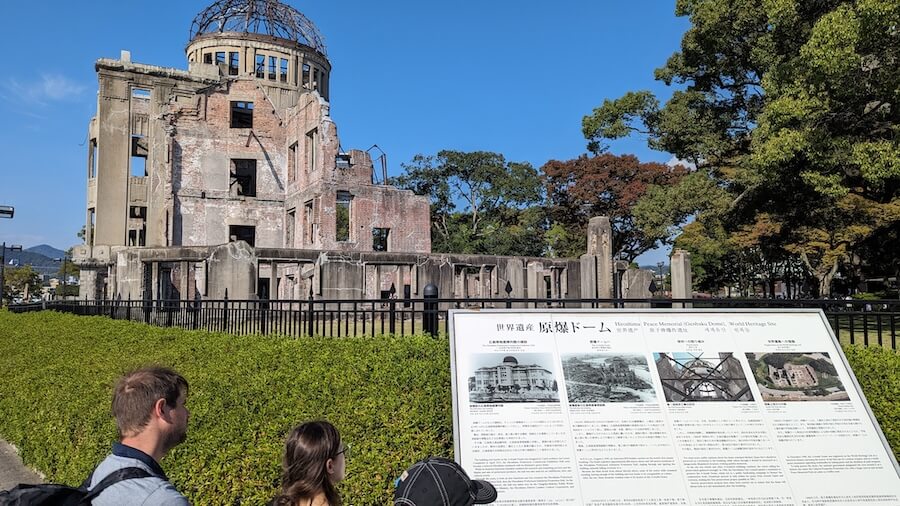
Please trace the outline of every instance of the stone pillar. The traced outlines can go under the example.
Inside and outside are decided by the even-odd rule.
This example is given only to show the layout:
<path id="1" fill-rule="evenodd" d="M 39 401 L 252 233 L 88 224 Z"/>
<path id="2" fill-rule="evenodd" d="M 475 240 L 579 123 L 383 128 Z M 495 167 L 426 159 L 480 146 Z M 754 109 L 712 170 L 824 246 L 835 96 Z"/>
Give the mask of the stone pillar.
<path id="1" fill-rule="evenodd" d="M 229 300 L 249 300 L 254 298 L 256 293 L 258 261 L 253 248 L 243 241 L 229 243 L 213 248 L 209 258 L 207 259 L 208 273 L 209 297 L 213 299 L 223 299 L 227 288 Z"/>
<path id="2" fill-rule="evenodd" d="M 580 258 L 581 276 L 581 293 L 583 298 L 590 298 L 609 299 L 613 297 L 613 285 L 614 281 L 612 245 L 612 231 L 609 217 L 601 216 L 590 219 L 587 232 L 587 253 Z"/>
<path id="3" fill-rule="evenodd" d="M 179 273 L 179 292 L 181 300 L 192 300 L 193 298 L 194 292 L 190 283 L 189 268 L 190 264 L 186 261 L 182 261 L 178 263 Z"/>
<path id="4" fill-rule="evenodd" d="M 622 276 L 622 297 L 629 299 L 648 299 L 653 296 L 649 289 L 650 285 L 654 278 L 654 274 L 652 270 L 638 269 L 627 269 Z M 648 308 L 652 306 L 648 303 L 626 303 L 624 307 L 631 308 Z"/>
<path id="5" fill-rule="evenodd" d="M 499 298 L 506 298 L 506 282 L 509 282 L 512 290 L 509 294 L 509 298 L 523 298 L 526 296 L 525 285 L 526 285 L 524 272 L 525 268 L 523 260 L 517 257 L 510 257 L 505 263 L 505 272 L 498 278 L 499 290 Z M 512 307 L 526 307 L 526 304 L 518 303 Z"/>
<path id="6" fill-rule="evenodd" d="M 528 287 L 527 294 L 528 298 L 545 298 L 546 296 L 543 274 L 544 269 L 542 264 L 538 262 L 531 262 L 527 264 L 526 272 L 527 270 Z"/>
<path id="7" fill-rule="evenodd" d="M 687 299 L 692 298 L 692 275 L 690 259 L 690 253 L 681 249 L 676 249 L 672 254 L 670 267 L 672 294 L 672 299 Z M 691 304 L 673 304 L 673 308 L 691 307 Z"/>

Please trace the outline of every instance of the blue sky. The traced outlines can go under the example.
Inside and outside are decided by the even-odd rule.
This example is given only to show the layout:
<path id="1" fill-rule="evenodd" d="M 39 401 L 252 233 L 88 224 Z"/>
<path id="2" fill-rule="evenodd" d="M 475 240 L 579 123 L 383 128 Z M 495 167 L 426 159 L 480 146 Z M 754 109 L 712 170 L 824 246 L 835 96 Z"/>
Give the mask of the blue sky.
<path id="1" fill-rule="evenodd" d="M 389 175 L 396 175 L 416 153 L 432 154 L 442 149 L 496 151 L 514 161 L 528 161 L 538 168 L 550 159 L 570 159 L 584 152 L 586 143 L 580 132 L 580 119 L 607 98 L 615 98 L 632 89 L 651 89 L 666 99 L 670 91 L 653 79 L 653 71 L 677 49 L 688 21 L 674 16 L 674 0 L 588 1 L 549 3 L 525 0 L 431 2 L 339 0 L 318 1 L 285 0 L 310 18 L 323 34 L 333 68 L 331 79 L 331 107 L 344 148 L 366 149 L 377 143 L 388 155 Z M 76 234 L 84 223 L 87 148 L 85 144 L 87 125 L 95 110 L 97 82 L 93 66 L 98 57 L 118 57 L 120 49 L 130 49 L 133 61 L 186 69 L 185 49 L 192 19 L 211 2 L 190 0 L 145 2 L 97 0 L 90 3 L 48 0 L 40 2 L 11 2 L 4 6 L 5 27 L 0 36 L 9 58 L 0 79 L 0 147 L 6 158 L 0 169 L 0 205 L 15 205 L 16 218 L 0 221 L 0 240 L 28 246 L 46 243 L 63 249 L 78 242 Z M 639 137 L 614 143 L 613 153 L 632 153 L 647 161 L 669 161 L 669 154 L 650 151 Z M 642 256 L 642 263 L 654 263 L 666 255 L 661 251 Z"/>

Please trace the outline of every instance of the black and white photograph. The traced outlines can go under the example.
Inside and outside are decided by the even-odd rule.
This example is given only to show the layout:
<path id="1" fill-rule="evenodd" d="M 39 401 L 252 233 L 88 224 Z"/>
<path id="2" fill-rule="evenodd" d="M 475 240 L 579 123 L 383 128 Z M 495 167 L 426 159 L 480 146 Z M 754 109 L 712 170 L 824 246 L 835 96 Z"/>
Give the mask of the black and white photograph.
<path id="1" fill-rule="evenodd" d="M 731 352 L 712 353 L 661 352 L 653 354 L 661 381 L 666 401 L 671 402 L 733 401 L 753 401 L 754 398 L 746 376 L 739 360 Z"/>
<path id="2" fill-rule="evenodd" d="M 469 399 L 473 403 L 559 402 L 559 390 L 553 365 L 553 356 L 548 353 L 525 353 L 507 354 L 487 353 L 472 355 L 473 370 L 468 378 Z"/>
<path id="3" fill-rule="evenodd" d="M 613 353 L 585 353 L 581 354 L 569 354 L 561 356 L 568 401 L 572 403 L 644 402 L 656 402 L 657 398 L 653 385 L 647 358 L 641 354 Z"/>

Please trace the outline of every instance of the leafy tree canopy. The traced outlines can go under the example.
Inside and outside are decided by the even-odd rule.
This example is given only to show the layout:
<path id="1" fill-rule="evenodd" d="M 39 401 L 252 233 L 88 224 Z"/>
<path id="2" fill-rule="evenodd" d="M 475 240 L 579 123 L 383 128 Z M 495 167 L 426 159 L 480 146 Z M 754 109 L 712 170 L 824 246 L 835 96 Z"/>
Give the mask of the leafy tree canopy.
<path id="1" fill-rule="evenodd" d="M 642 217 L 658 227 L 683 225 L 690 217 L 704 223 L 705 230 L 725 230 L 729 235 L 755 229 L 763 221 L 781 230 L 774 245 L 767 236 L 742 233 L 738 246 L 758 248 L 766 254 L 788 254 L 800 257 L 824 296 L 837 269 L 868 242 L 900 221 L 896 211 L 900 192 L 900 6 L 896 0 L 734 0 L 678 0 L 675 14 L 690 17 L 691 26 L 682 39 L 681 49 L 656 71 L 656 78 L 678 88 L 664 105 L 648 91 L 637 91 L 606 101 L 583 120 L 583 130 L 591 149 L 602 152 L 605 140 L 636 134 L 646 135 L 649 145 L 693 162 L 710 191 L 648 190 L 656 210 Z M 693 176 L 679 184 L 700 186 Z M 755 237 L 763 242 L 745 241 Z"/>
<path id="2" fill-rule="evenodd" d="M 659 163 L 642 163 L 633 155 L 616 156 L 606 153 L 594 156 L 583 155 L 575 159 L 566 161 L 550 161 L 542 167 L 547 191 L 549 211 L 554 223 L 552 238 L 555 251 L 562 256 L 576 257 L 585 252 L 586 245 L 585 238 L 588 220 L 594 216 L 609 216 L 613 230 L 613 246 L 615 255 L 622 254 L 629 261 L 669 239 L 667 227 L 656 228 L 639 226 L 635 209 L 650 188 L 665 188 L 678 181 L 688 172 L 683 166 L 670 167 Z"/>
<path id="3" fill-rule="evenodd" d="M 543 252 L 543 213 L 540 206 L 543 200 L 542 184 L 538 172 L 527 162 L 508 162 L 501 154 L 489 152 L 464 152 L 444 150 L 432 156 L 418 155 L 408 164 L 403 164 L 404 173 L 390 182 L 396 186 L 429 196 L 431 200 L 432 236 L 432 250 L 442 252 L 540 256 Z"/>

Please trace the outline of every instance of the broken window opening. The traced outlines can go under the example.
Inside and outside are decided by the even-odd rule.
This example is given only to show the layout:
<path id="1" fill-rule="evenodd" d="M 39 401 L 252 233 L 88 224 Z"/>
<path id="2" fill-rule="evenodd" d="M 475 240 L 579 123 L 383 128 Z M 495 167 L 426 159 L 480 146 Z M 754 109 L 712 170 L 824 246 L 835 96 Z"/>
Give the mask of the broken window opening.
<path id="1" fill-rule="evenodd" d="M 372 229 L 373 251 L 380 251 L 384 252 L 389 251 L 389 246 L 390 228 L 379 228 L 377 227 Z"/>
<path id="2" fill-rule="evenodd" d="M 253 128 L 253 102 L 231 101 L 231 128 Z"/>
<path id="3" fill-rule="evenodd" d="M 229 75 L 239 75 L 239 52 L 229 52 Z"/>
<path id="4" fill-rule="evenodd" d="M 320 75 L 320 81 L 321 79 L 320 88 L 320 93 L 323 98 L 328 100 L 328 81 L 326 73 L 323 70 Z"/>
<path id="5" fill-rule="evenodd" d="M 280 59 L 280 82 L 285 83 L 287 82 L 288 72 L 288 59 Z"/>
<path id="6" fill-rule="evenodd" d="M 251 247 L 255 247 L 255 226 L 230 225 L 229 228 L 229 242 L 246 241 Z"/>
<path id="7" fill-rule="evenodd" d="M 225 63 L 226 61 L 226 53 L 224 52 L 216 52 L 215 55 L 216 64 L 220 65 Z"/>
<path id="8" fill-rule="evenodd" d="M 147 89 L 137 88 L 132 88 L 132 97 L 138 99 L 149 100 L 151 96 L 151 91 Z"/>
<path id="9" fill-rule="evenodd" d="M 256 77 L 261 79 L 265 78 L 265 55 L 261 54 L 257 54 L 255 59 L 256 63 L 255 69 Z"/>
<path id="10" fill-rule="evenodd" d="M 352 195 L 346 191 L 338 191 L 336 197 L 336 210 L 335 214 L 336 224 L 335 230 L 336 234 L 336 241 L 341 242 L 346 242 L 351 241 L 350 236 L 351 207 Z"/>
<path id="11" fill-rule="evenodd" d="M 256 197 L 256 159 L 232 159 L 232 163 L 230 183 L 230 194 L 233 196 L 243 196 Z"/>
<path id="12" fill-rule="evenodd" d="M 146 226 L 145 224 L 139 229 L 129 229 L 128 234 L 128 245 L 131 246 L 142 247 L 146 246 Z"/>
<path id="13" fill-rule="evenodd" d="M 131 157 L 130 164 L 132 177 L 146 177 L 148 174 L 147 167 L 148 147 L 146 138 L 142 136 L 134 135 L 132 136 L 131 151 Z"/>
<path id="14" fill-rule="evenodd" d="M 315 231 L 314 224 L 313 203 L 312 199 L 304 204 L 304 219 L 306 226 L 306 244 L 310 245 L 315 243 Z"/>
<path id="15" fill-rule="evenodd" d="M 129 213 L 130 218 L 141 219 L 146 219 L 146 214 L 147 208 L 143 206 L 130 206 Z"/>
<path id="16" fill-rule="evenodd" d="M 302 66 L 302 86 L 308 89 L 310 84 L 310 65 L 304 63 Z"/>
<path id="17" fill-rule="evenodd" d="M 295 142 L 289 147 L 288 152 L 288 182 L 291 183 L 295 181 L 297 176 L 297 154 L 298 144 Z"/>
<path id="18" fill-rule="evenodd" d="M 96 217 L 96 213 L 94 208 L 88 208 L 88 228 L 87 232 L 89 241 L 88 241 L 91 246 L 94 246 L 95 242 L 95 231 Z"/>
<path id="19" fill-rule="evenodd" d="M 287 211 L 285 226 L 285 248 L 294 248 L 294 234 L 296 215 L 296 209 L 291 209 Z"/>
<path id="20" fill-rule="evenodd" d="M 213 57 L 212 53 L 204 53 L 203 56 L 203 63 L 206 64 L 212 64 L 213 62 Z"/>
<path id="21" fill-rule="evenodd" d="M 97 174 L 98 154 L 98 148 L 97 139 L 95 138 L 90 140 L 89 161 L 89 178 L 96 178 Z"/>
<path id="22" fill-rule="evenodd" d="M 276 74 L 277 58 L 273 56 L 269 56 L 268 79 L 271 80 L 276 80 Z"/>
<path id="23" fill-rule="evenodd" d="M 320 72 L 318 68 L 313 68 L 313 74 L 312 89 L 315 90 L 319 90 Z"/>
<path id="24" fill-rule="evenodd" d="M 306 133 L 306 147 L 305 145 L 307 156 L 307 171 L 311 172 L 317 169 L 317 155 L 318 133 L 317 128 L 315 128 Z"/>

